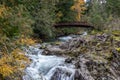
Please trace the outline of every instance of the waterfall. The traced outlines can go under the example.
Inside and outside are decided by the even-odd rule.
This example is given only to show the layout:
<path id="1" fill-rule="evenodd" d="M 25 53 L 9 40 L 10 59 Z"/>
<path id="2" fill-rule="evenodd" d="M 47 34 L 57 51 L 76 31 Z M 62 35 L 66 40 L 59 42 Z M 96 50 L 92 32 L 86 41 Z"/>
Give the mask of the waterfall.
<path id="1" fill-rule="evenodd" d="M 85 43 L 90 41 L 85 40 L 84 36 L 88 34 L 85 32 L 81 35 L 72 35 L 65 37 L 58 37 L 60 38 L 58 40 L 62 41 L 59 45 L 55 43 L 44 43 L 32 46 L 30 46 L 27 48 L 25 48 L 26 56 L 28 56 L 31 61 L 31 64 L 25 68 L 25 75 L 23 76 L 23 80 L 120 80 L 120 71 L 119 66 L 120 58 L 119 60 L 120 54 L 116 50 L 112 51 L 112 56 L 110 59 L 112 60 L 107 59 L 105 59 L 105 55 L 101 56 L 102 59 L 96 56 L 100 56 L 93 53 L 83 54 L 84 53 L 79 53 L 79 55 L 75 55 L 79 52 L 76 51 L 79 50 L 79 47 L 83 47 L 84 45 L 88 46 L 89 45 Z M 72 54 L 76 56 L 72 57 L 68 56 L 68 58 L 67 58 L 63 56 L 67 56 L 67 54 Z M 44 49 L 40 49 L 43 47 L 44 47 Z M 69 53 L 70 49 L 71 51 L 71 53 Z M 61 55 L 63 57 L 58 57 Z M 98 58 L 98 59 L 95 59 L 95 57 Z M 91 49 L 90 51 L 93 49 L 91 48 L 89 49 Z M 54 56 L 57 55 L 59 56 Z M 98 60 L 99 58 L 100 60 Z M 109 60 L 109 62 L 107 61 Z M 103 51 L 104 53 L 104 50 Z"/>
<path id="2" fill-rule="evenodd" d="M 26 54 L 32 62 L 31 63 L 25 70 L 25 75 L 23 76 L 23 80 L 74 80 L 75 68 L 75 66 L 71 64 L 65 63 L 65 58 L 63 57 L 58 57 L 53 55 L 51 56 L 42 55 L 43 51 L 44 51 L 43 49 L 39 49 L 40 45 L 41 46 L 40 44 L 35 46 L 30 46 L 30 47 L 25 49 L 26 53 Z"/>

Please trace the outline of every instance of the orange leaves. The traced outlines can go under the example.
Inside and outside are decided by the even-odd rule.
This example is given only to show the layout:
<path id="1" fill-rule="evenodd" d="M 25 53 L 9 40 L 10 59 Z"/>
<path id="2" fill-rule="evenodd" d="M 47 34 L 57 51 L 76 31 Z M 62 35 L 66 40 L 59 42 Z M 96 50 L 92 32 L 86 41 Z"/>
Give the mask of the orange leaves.
<path id="1" fill-rule="evenodd" d="M 83 11 L 87 9 L 85 8 L 84 4 L 85 6 L 85 1 L 83 0 L 74 0 L 74 5 L 70 8 L 73 10 L 77 12 L 77 16 L 76 17 L 77 21 L 80 21 Z"/>
<path id="2" fill-rule="evenodd" d="M 20 70 L 25 68 L 25 64 L 26 66 L 30 61 L 29 60 L 25 55 L 23 51 L 19 49 L 14 49 L 16 50 L 13 50 L 12 54 L 11 52 L 12 57 L 15 61 L 17 64 L 15 67 L 18 68 L 16 70 L 20 69 Z"/>
<path id="3" fill-rule="evenodd" d="M 25 61 L 29 62 L 29 60 L 25 55 L 25 54 L 22 50 L 18 49 L 14 49 L 16 50 L 13 50 L 11 54 L 12 56 L 15 60 L 16 61 L 21 61 L 19 62 Z"/>
<path id="4" fill-rule="evenodd" d="M 0 65 L 7 64 L 11 62 L 12 62 L 11 56 L 10 58 L 8 55 L 4 55 L 1 59 L 0 57 Z"/>
<path id="5" fill-rule="evenodd" d="M 36 43 L 36 40 L 34 40 L 31 38 L 21 38 L 17 41 L 18 45 L 19 43 L 23 45 L 32 45 Z"/>
<path id="6" fill-rule="evenodd" d="M 0 5 L 0 17 L 4 18 L 5 14 L 7 16 L 6 12 L 8 11 L 6 10 L 10 10 L 10 8 L 4 5 Z"/>
<path id="7" fill-rule="evenodd" d="M 20 71 L 22 70 L 26 67 L 27 63 L 28 65 L 30 61 L 29 60 L 20 49 L 17 49 L 13 50 L 10 54 L 6 55 L 8 54 L 2 56 L 2 58 L 0 58 L 0 75 L 2 75 L 2 77 L 11 77 L 12 74 L 12 76 L 16 73 L 22 72 Z"/>
<path id="8" fill-rule="evenodd" d="M 56 15 L 58 16 L 56 17 L 60 17 L 64 15 L 63 14 L 60 10 Z"/>
<path id="9" fill-rule="evenodd" d="M 4 55 L 0 60 L 0 74 L 4 77 L 10 76 L 10 75 L 14 73 L 14 71 L 13 73 L 14 69 L 10 64 L 12 61 L 11 57 L 8 57 L 8 55 Z"/>
<path id="10" fill-rule="evenodd" d="M 15 39 L 17 40 L 13 42 L 15 46 L 16 45 L 22 46 L 25 45 L 23 46 L 28 46 L 36 44 L 38 42 L 43 42 L 39 39 L 40 40 L 36 39 L 31 38 L 33 37 L 29 37 L 27 36 L 26 38 L 26 35 L 22 35 L 17 39 Z"/>
<path id="11" fill-rule="evenodd" d="M 4 5 L 1 5 L 0 8 L 0 17 L 2 17 L 3 13 L 6 9 Z"/>
<path id="12" fill-rule="evenodd" d="M 10 76 L 12 74 L 13 74 L 14 69 L 13 68 L 12 66 L 5 64 L 1 66 L 0 67 L 0 75 L 1 73 L 3 77 Z"/>
<path id="13" fill-rule="evenodd" d="M 36 42 L 32 39 L 27 38 L 25 39 L 21 39 L 21 43 L 24 44 L 26 44 L 31 45 L 35 43 Z"/>

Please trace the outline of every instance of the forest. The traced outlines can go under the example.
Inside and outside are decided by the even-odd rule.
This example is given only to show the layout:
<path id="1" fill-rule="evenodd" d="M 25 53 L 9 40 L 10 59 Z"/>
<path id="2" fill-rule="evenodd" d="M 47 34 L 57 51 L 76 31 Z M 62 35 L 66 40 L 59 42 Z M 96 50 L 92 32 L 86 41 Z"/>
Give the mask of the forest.
<path id="1" fill-rule="evenodd" d="M 120 0 L 0 0 L 0 80 L 115 80 L 120 80 Z M 28 48 L 29 46 L 33 46 L 37 44 L 41 44 L 40 48 L 44 50 L 43 53 L 45 55 L 50 55 L 63 56 L 61 57 L 67 56 L 67 59 L 64 61 L 70 64 L 74 64 L 70 61 L 77 62 L 78 58 L 79 60 L 78 56 L 84 56 L 92 62 L 90 63 L 86 63 L 87 67 L 89 67 L 88 71 L 90 72 L 91 76 L 89 79 L 81 78 L 80 75 L 76 77 L 75 73 L 74 75 L 75 75 L 74 79 L 66 78 L 61 78 L 57 79 L 57 77 L 51 77 L 51 79 L 42 79 L 23 77 L 26 74 L 24 70 L 29 66 L 32 62 L 29 57 L 29 56 L 26 55 L 25 47 Z M 81 30 L 81 28 L 74 27 L 55 28 L 54 25 L 60 23 L 68 23 L 70 22 L 74 23 L 75 22 L 81 23 L 79 22 L 84 22 L 94 27 L 95 28 L 88 30 L 86 27 L 85 30 Z M 62 36 L 75 35 L 79 35 L 87 31 L 87 35 L 82 37 L 76 37 L 76 39 L 71 39 L 70 41 L 66 42 L 56 41 L 58 37 Z M 99 75 L 96 71 L 96 75 L 94 72 L 94 69 L 99 70 Z M 107 78 L 105 77 L 109 75 L 113 75 L 113 77 L 111 78 Z M 105 69 L 101 69 L 101 65 L 105 65 Z M 78 70 L 80 65 L 75 66 L 75 71 L 77 68 Z M 112 70 L 112 68 L 116 71 L 111 72 L 108 70 Z M 56 47 L 60 47 L 60 50 L 57 50 Z M 115 67 L 112 63 L 116 63 Z M 48 43 L 45 46 L 44 43 Z M 97 64 L 100 65 L 100 66 L 96 66 Z M 51 47 L 49 49 L 49 46 L 53 46 Z M 56 74 L 61 75 L 61 74 L 56 73 Z M 104 74 L 105 78 L 105 79 L 103 77 Z M 54 46 L 55 48 L 56 50 L 54 50 Z M 104 72 L 106 69 L 106 73 Z M 67 47 L 65 46 L 68 45 Z M 92 71 L 91 69 L 92 66 Z"/>

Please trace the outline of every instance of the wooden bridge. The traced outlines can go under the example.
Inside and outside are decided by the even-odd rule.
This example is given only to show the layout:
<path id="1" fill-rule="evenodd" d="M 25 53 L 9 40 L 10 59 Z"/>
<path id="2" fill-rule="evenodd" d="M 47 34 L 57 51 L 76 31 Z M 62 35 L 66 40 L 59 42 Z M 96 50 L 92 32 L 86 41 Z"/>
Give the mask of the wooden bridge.
<path id="1" fill-rule="evenodd" d="M 54 25 L 55 28 L 59 28 L 72 27 L 80 27 L 89 28 L 93 28 L 95 27 L 91 25 L 86 22 L 61 22 L 63 23 L 58 23 Z"/>

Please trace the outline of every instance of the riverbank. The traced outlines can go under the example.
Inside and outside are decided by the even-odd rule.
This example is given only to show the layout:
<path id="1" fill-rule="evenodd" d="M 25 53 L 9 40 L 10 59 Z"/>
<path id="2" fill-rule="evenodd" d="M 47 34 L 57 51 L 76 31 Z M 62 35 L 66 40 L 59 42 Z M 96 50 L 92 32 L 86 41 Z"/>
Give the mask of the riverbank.
<path id="1" fill-rule="evenodd" d="M 45 62 L 43 66 L 48 64 L 51 63 L 49 66 L 53 65 L 52 66 L 51 69 L 47 70 L 49 72 L 46 72 L 46 69 L 44 69 L 46 73 L 49 73 L 50 70 L 55 71 L 50 73 L 53 75 L 47 80 L 61 80 L 65 79 L 69 80 L 118 80 L 120 79 L 119 75 L 120 75 L 120 54 L 120 41 L 119 37 L 120 37 L 119 33 L 113 32 L 113 34 L 103 33 L 96 34 L 80 35 L 75 36 L 75 35 L 64 37 L 59 39 L 63 39 L 63 41 L 59 41 L 50 43 L 45 43 L 41 44 L 38 48 L 38 50 L 37 54 L 42 48 L 43 52 L 39 54 L 43 56 L 52 56 L 56 55 L 56 59 L 53 58 L 55 60 L 51 61 L 53 59 L 51 58 L 50 60 L 45 60 L 48 62 Z M 55 67 L 58 66 L 65 65 L 61 67 L 66 67 L 65 63 L 66 64 L 73 65 L 75 66 L 71 68 L 67 67 L 70 69 L 65 68 L 65 72 L 63 72 L 63 69 L 61 68 L 56 68 L 58 69 L 57 71 Z M 55 65 L 53 66 L 57 58 L 58 59 L 60 58 L 58 57 L 62 57 L 65 59 L 62 59 L 62 65 L 60 60 L 58 60 L 60 64 Z M 63 78 L 61 73 L 65 73 L 63 74 L 67 75 Z M 69 70 L 73 70 L 73 72 L 71 73 L 69 73 Z M 38 66 L 40 69 L 40 67 L 41 66 L 36 65 L 36 67 Z M 69 76 L 66 73 L 68 72 L 70 75 Z M 35 54 L 36 56 L 36 52 L 34 52 L 33 55 Z M 38 61 L 37 64 L 41 65 Z M 71 75 L 73 77 L 70 79 Z M 41 79 L 39 80 L 43 80 L 45 79 Z M 60 76 L 59 78 L 57 77 Z M 47 58 L 49 59 L 49 57 Z M 25 80 L 27 80 L 26 78 Z M 40 60 L 41 62 L 41 59 Z M 53 69 L 55 70 L 52 70 Z M 68 76 L 68 79 L 67 78 Z"/>

